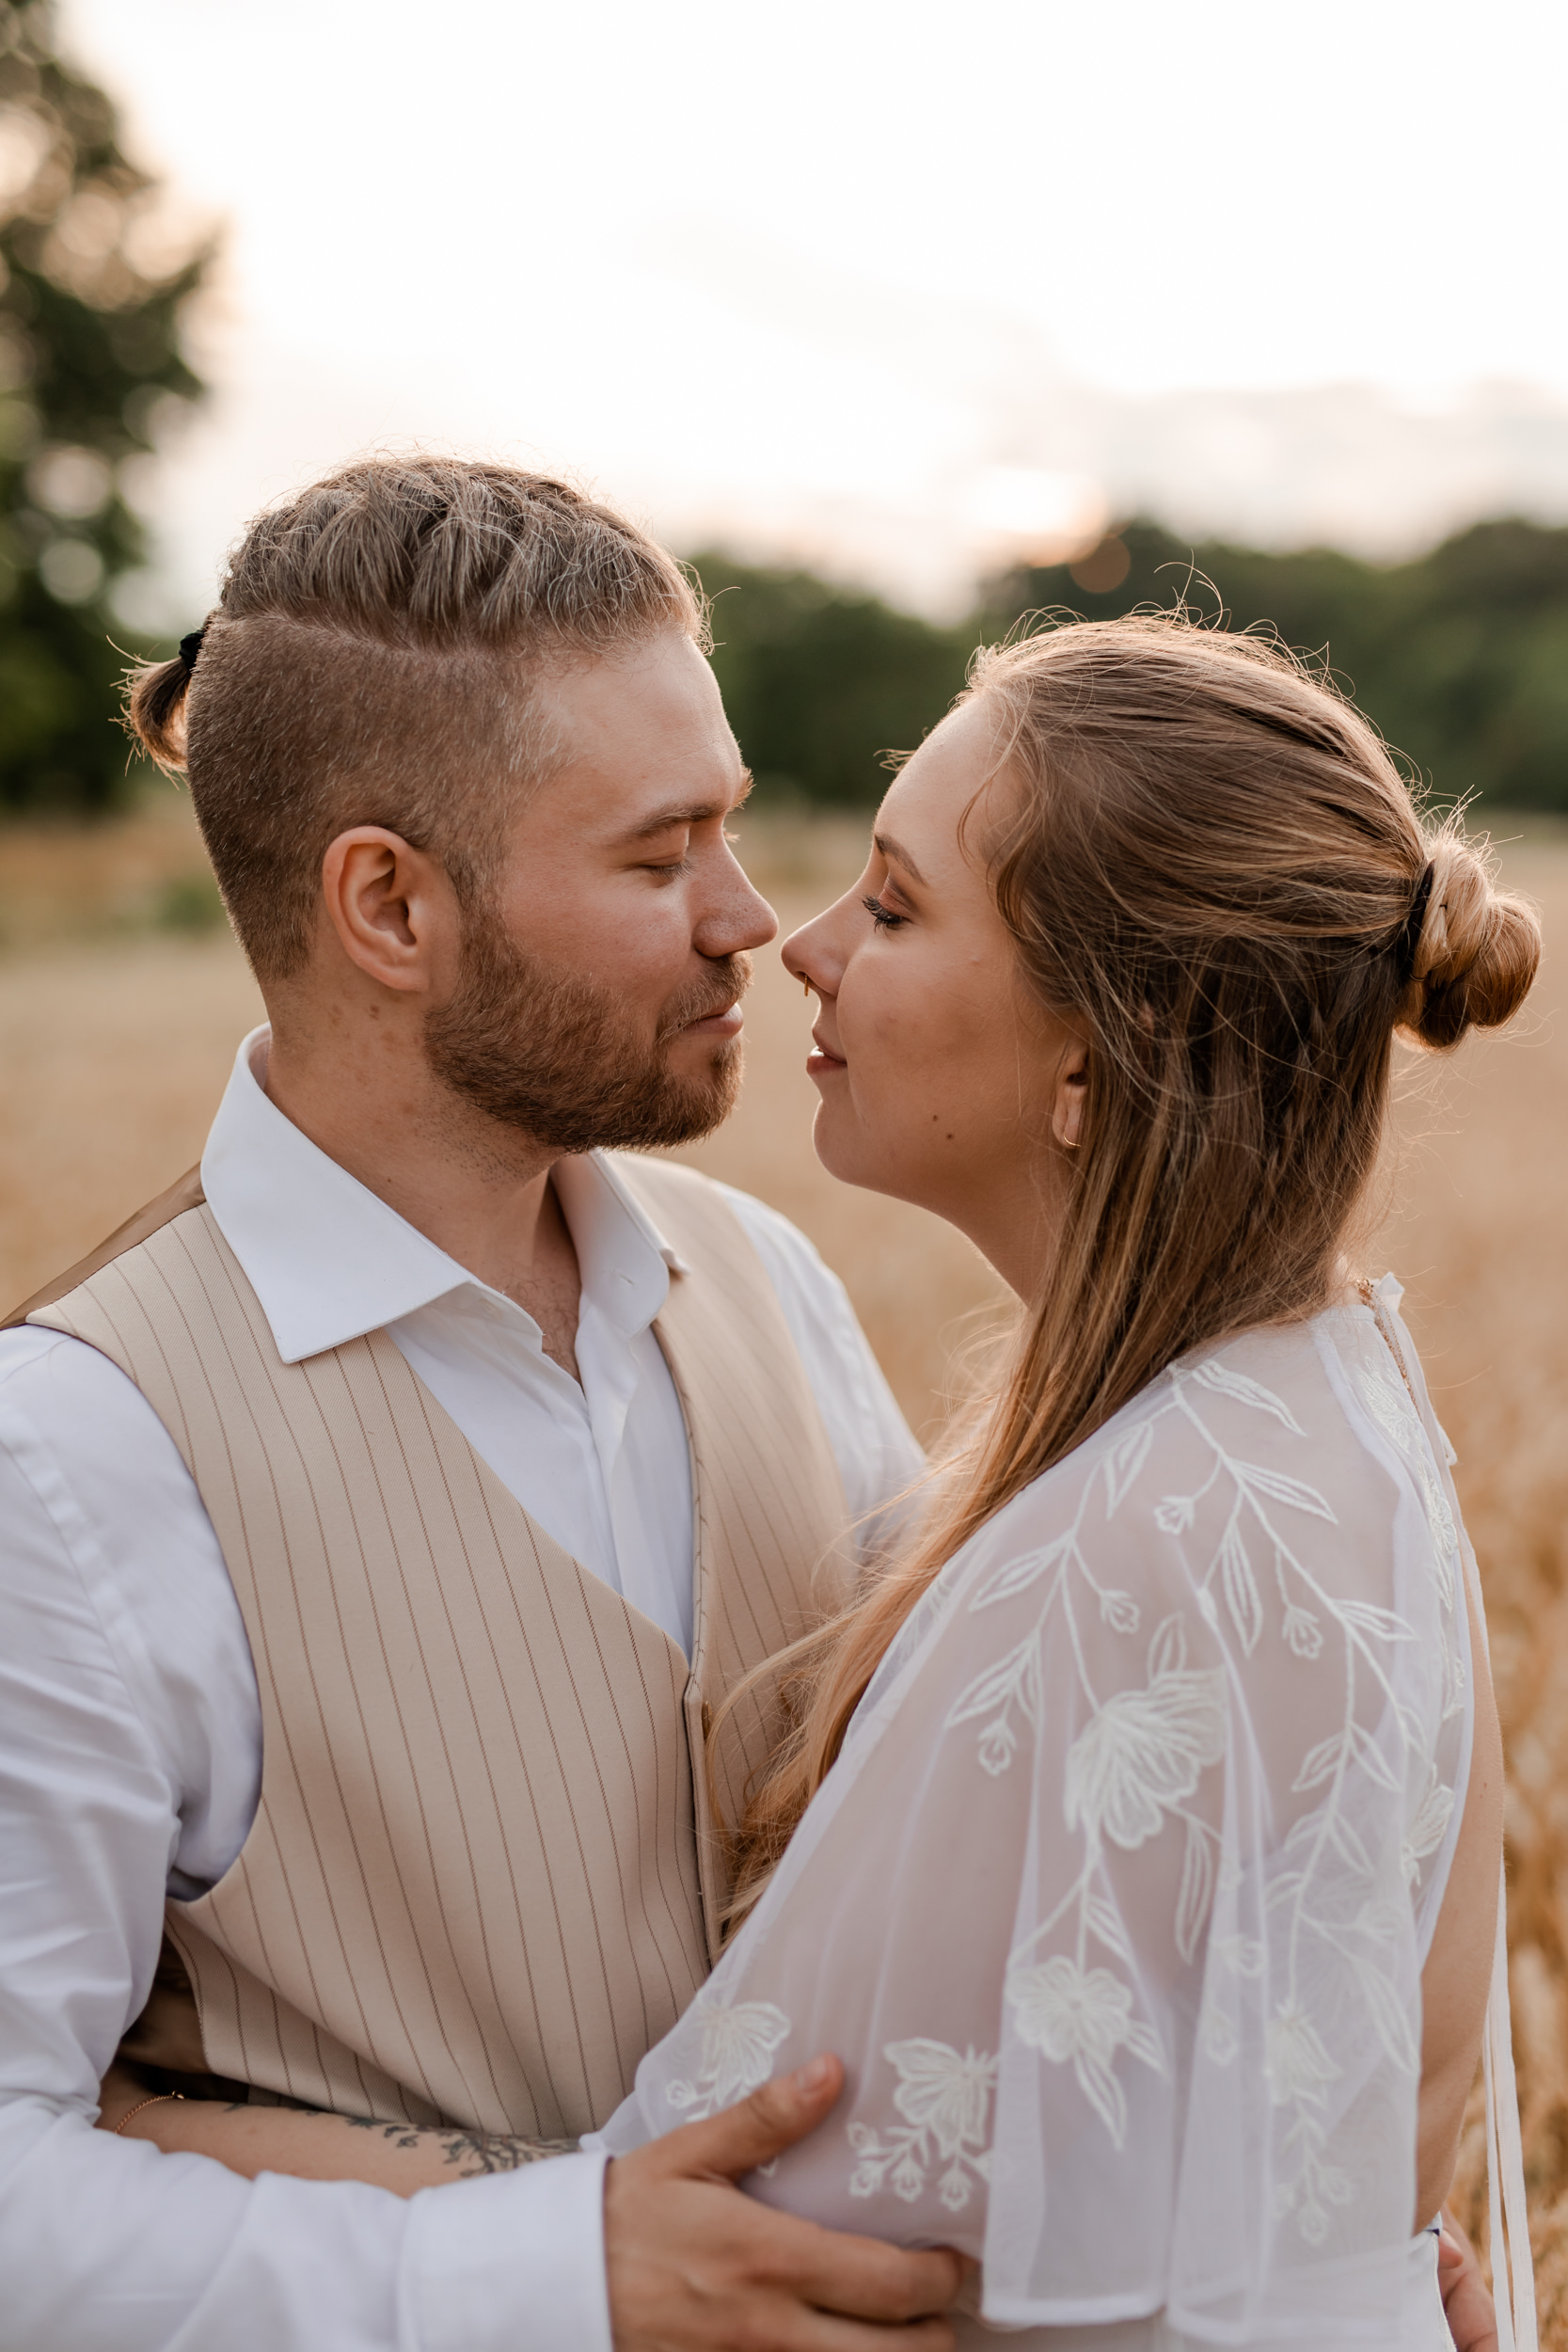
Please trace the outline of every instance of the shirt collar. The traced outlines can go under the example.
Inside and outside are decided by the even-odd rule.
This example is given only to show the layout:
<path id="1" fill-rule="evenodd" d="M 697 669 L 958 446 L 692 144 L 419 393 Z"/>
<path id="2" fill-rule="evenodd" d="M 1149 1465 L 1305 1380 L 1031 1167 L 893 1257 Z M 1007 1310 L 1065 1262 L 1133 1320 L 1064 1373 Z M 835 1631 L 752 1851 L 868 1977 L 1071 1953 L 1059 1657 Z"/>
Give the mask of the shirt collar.
<path id="1" fill-rule="evenodd" d="M 263 1092 L 270 1029 L 263 1025 L 243 1040 L 201 1161 L 202 1186 L 216 1222 L 256 1292 L 283 1361 L 296 1362 L 388 1325 L 464 1287 L 499 1297 L 310 1141 Z M 613 1329 L 628 1339 L 652 1323 L 667 1298 L 670 1273 L 688 1270 L 602 1153 L 557 1162 L 555 1185 L 577 1248 L 585 1295 Z"/>

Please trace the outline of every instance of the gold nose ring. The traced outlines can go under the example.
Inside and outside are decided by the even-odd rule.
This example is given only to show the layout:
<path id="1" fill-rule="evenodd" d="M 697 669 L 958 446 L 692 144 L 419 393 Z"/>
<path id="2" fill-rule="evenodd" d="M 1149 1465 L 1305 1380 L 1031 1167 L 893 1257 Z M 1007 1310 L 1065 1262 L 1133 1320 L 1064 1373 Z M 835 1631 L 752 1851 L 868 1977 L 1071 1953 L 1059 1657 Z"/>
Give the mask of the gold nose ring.
<path id="1" fill-rule="evenodd" d="M 808 977 L 803 977 L 803 991 L 804 994 L 808 999 L 812 992 L 812 985 Z"/>

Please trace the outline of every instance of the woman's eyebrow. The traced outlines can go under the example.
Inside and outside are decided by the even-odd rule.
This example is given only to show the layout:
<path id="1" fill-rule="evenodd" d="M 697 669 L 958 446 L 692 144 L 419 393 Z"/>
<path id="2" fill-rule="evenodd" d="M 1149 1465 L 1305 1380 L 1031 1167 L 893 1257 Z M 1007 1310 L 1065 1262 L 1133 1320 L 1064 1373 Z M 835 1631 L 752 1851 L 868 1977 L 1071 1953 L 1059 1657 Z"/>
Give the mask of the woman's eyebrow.
<path id="1" fill-rule="evenodd" d="M 918 883 L 924 884 L 925 879 L 917 864 L 907 850 L 891 836 L 879 833 L 873 835 L 875 847 L 884 858 L 898 865 Z"/>

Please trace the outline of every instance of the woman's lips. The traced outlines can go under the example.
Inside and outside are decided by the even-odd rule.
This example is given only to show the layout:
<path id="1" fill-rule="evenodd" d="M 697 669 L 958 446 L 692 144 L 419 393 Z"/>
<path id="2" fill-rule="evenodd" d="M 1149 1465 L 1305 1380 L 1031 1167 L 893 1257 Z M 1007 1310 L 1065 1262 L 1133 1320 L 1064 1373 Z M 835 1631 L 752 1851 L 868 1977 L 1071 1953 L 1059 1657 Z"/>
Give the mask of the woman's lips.
<path id="1" fill-rule="evenodd" d="M 845 1069 L 847 1065 L 843 1057 L 832 1052 L 814 1030 L 813 1035 L 813 1050 L 807 1057 L 806 1069 L 809 1076 L 818 1078 Z"/>

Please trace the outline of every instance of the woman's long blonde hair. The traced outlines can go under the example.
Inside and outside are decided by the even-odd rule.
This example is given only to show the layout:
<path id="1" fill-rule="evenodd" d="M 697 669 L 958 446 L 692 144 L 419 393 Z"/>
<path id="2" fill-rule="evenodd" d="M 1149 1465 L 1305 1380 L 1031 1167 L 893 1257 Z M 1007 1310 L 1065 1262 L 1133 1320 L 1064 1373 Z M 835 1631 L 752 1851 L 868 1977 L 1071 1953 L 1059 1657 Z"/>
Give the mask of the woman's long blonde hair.
<path id="1" fill-rule="evenodd" d="M 1466 841 L 1460 817 L 1424 820 L 1385 746 L 1361 714 L 1277 645 L 1163 614 L 1052 628 L 977 655 L 965 696 L 994 710 L 999 755 L 965 822 L 970 850 L 982 857 L 1025 985 L 1046 1008 L 1086 1024 L 1091 1042 L 1082 1144 L 1058 1169 L 1065 1207 L 1050 1278 L 1025 1309 L 1005 1377 L 954 1440 L 914 1547 L 786 1660 L 795 1725 L 734 1836 L 737 1912 L 754 1897 L 838 1752 L 849 1719 L 898 1627 L 946 1560 L 992 1516 L 1186 1351 L 1258 1325 L 1311 1314 L 1329 1297 L 1345 1232 L 1377 1160 L 1386 1115 L 1393 1032 L 1439 1050 L 1515 1012 L 1537 969 L 1540 926 L 1528 903 L 1494 890 L 1484 850 Z"/>

